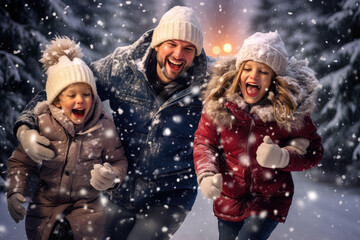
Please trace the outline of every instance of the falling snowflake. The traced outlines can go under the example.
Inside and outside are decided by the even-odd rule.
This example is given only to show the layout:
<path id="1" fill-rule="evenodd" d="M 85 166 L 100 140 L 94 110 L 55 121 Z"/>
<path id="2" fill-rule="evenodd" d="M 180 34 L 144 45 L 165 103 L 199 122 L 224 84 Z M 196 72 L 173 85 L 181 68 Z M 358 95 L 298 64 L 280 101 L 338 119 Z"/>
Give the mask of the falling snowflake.
<path id="1" fill-rule="evenodd" d="M 180 123 L 182 121 L 182 117 L 180 115 L 177 115 L 173 116 L 172 120 L 176 123 Z"/>
<path id="2" fill-rule="evenodd" d="M 314 191 L 310 191 L 308 192 L 307 193 L 308 199 L 311 201 L 316 201 L 318 198 L 318 196 L 316 192 Z"/>
<path id="3" fill-rule="evenodd" d="M 163 132 L 163 135 L 166 136 L 170 136 L 171 134 L 171 130 L 169 128 L 165 128 Z"/>
<path id="4" fill-rule="evenodd" d="M 105 135 L 107 138 L 111 138 L 115 136 L 115 132 L 111 129 L 109 129 L 105 131 Z"/>

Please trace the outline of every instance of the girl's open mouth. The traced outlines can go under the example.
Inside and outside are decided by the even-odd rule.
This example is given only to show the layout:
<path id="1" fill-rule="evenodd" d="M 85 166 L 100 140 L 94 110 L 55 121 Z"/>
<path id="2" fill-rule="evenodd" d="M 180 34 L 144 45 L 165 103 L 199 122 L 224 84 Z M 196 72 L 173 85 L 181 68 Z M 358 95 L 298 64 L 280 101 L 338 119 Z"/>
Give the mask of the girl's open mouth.
<path id="1" fill-rule="evenodd" d="M 246 86 L 246 91 L 249 96 L 252 97 L 256 96 L 259 92 L 261 87 L 259 84 L 252 82 L 251 83 L 247 83 Z"/>
<path id="2" fill-rule="evenodd" d="M 73 109 L 72 111 L 73 115 L 77 118 L 82 118 L 84 116 L 85 112 L 85 108 L 81 109 Z"/>

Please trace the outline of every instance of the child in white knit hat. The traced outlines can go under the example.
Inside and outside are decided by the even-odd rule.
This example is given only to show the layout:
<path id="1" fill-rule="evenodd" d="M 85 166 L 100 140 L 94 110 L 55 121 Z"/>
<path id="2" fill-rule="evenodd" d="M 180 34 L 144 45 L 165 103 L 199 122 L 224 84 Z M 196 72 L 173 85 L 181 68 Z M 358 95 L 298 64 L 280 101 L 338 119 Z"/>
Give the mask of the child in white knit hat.
<path id="1" fill-rule="evenodd" d="M 111 117 L 107 116 L 102 109 L 100 98 L 98 97 L 93 73 L 82 59 L 81 47 L 73 41 L 66 37 L 57 37 L 46 47 L 41 60 L 47 72 L 46 92 L 47 101 L 38 103 L 34 110 L 36 122 L 40 135 L 50 140 L 50 147 L 55 153 L 54 159 L 34 162 L 27 154 L 27 150 L 19 145 L 9 160 L 7 186 L 8 209 L 12 218 L 17 222 L 26 216 L 26 231 L 28 239 L 104 239 L 104 216 L 99 191 L 116 188 L 126 175 L 127 167 L 127 160 Z M 26 200 L 25 196 L 30 179 L 33 174 L 38 174 L 40 179 L 39 183 L 26 212 L 22 205 Z"/>
<path id="2" fill-rule="evenodd" d="M 262 33 L 258 32 L 246 39 L 237 56 L 220 61 L 214 66 L 212 78 L 204 95 L 204 110 L 197 130 L 195 134 L 194 149 L 195 170 L 202 193 L 207 197 L 214 200 L 213 211 L 218 220 L 219 239 L 224 240 L 238 239 L 243 240 L 253 239 L 260 240 L 268 238 L 279 222 L 285 222 L 292 200 L 294 187 L 290 171 L 304 171 L 317 165 L 323 156 L 323 147 L 315 126 L 312 122 L 310 116 L 315 104 L 314 93 L 317 83 L 314 73 L 304 61 L 298 61 L 293 58 L 288 59 L 284 44 L 277 32 Z"/>

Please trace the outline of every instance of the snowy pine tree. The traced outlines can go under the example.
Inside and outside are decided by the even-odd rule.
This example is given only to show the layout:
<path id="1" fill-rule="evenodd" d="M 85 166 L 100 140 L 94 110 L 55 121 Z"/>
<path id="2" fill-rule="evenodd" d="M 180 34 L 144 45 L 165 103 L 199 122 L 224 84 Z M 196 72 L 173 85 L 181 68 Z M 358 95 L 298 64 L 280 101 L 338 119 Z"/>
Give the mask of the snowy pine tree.
<path id="1" fill-rule="evenodd" d="M 0 156 L 1 160 L 0 165 L 0 176 L 4 179 L 7 166 L 7 160 L 11 155 L 14 148 L 18 143 L 12 132 L 12 128 L 19 114 L 25 106 L 26 102 L 30 100 L 36 92 L 43 88 L 44 85 L 41 66 L 38 60 L 40 57 L 40 44 L 46 43 L 46 35 L 45 30 L 42 33 L 39 28 L 40 19 L 44 19 L 49 15 L 51 20 L 53 16 L 47 14 L 44 10 L 42 3 L 34 7 L 34 4 L 29 4 L 25 1 L 10 1 L 2 2 L 0 8 L 0 33 L 1 37 L 0 44 L 0 83 L 1 87 L 0 94 L 3 103 L 0 105 L 1 115 L 1 127 L 0 134 L 1 138 L 0 145 L 1 150 Z M 4 186 L 2 181 L 2 188 Z"/>
<path id="2" fill-rule="evenodd" d="M 319 124 L 319 131 L 322 136 L 325 149 L 324 164 L 329 171 L 335 171 L 337 174 L 337 182 L 343 184 L 356 183 L 360 183 L 360 104 L 359 100 L 360 96 L 360 83 L 359 79 L 360 61 L 360 2 L 353 0 L 345 0 L 338 3 L 340 9 L 336 12 L 326 21 L 329 31 L 337 33 L 329 37 L 333 43 L 322 54 L 322 59 L 328 67 L 328 72 L 320 81 L 324 88 L 319 93 L 320 104 L 316 116 L 316 120 Z"/>
<path id="3" fill-rule="evenodd" d="M 321 53 L 325 46 L 325 42 L 317 40 L 326 36 L 327 27 L 320 24 L 333 13 L 332 8 L 333 3 L 325 3 L 319 0 L 308 1 L 302 0 L 289 1 L 283 0 L 260 0 L 259 11 L 257 11 L 252 21 L 252 25 L 253 31 L 261 31 L 265 32 L 270 31 L 278 31 L 285 43 L 289 56 L 293 56 L 299 59 L 303 59 L 307 58 L 311 67 L 315 69 L 321 68 L 324 64 L 322 63 L 318 64 Z"/>
<path id="4" fill-rule="evenodd" d="M 109 31 L 111 38 L 112 46 L 122 46 L 131 44 L 139 38 L 143 34 L 147 31 L 155 27 L 156 20 L 155 1 L 151 0 L 146 1 L 136 0 L 130 1 L 113 1 L 114 3 L 117 2 L 117 4 L 112 6 L 108 4 L 106 10 L 107 14 L 103 14 L 105 26 Z M 112 51 L 116 48 L 112 47 L 108 51 Z"/>

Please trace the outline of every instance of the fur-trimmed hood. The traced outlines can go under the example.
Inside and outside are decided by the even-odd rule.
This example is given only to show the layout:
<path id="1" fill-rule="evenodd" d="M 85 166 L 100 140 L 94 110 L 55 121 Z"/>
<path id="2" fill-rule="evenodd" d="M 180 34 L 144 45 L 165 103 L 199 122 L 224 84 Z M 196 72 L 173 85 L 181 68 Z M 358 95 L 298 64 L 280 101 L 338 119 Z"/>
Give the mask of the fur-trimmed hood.
<path id="1" fill-rule="evenodd" d="M 315 76 L 315 72 L 307 66 L 307 61 L 300 61 L 292 57 L 288 62 L 286 69 L 285 76 L 280 76 L 291 86 L 298 92 L 294 93 L 289 93 L 296 106 L 296 110 L 292 112 L 292 117 L 282 123 L 278 123 L 279 126 L 291 131 L 291 129 L 299 129 L 303 124 L 303 120 L 305 116 L 311 114 L 315 106 L 315 90 L 318 85 L 318 81 Z M 233 114 L 224 106 L 228 102 L 235 103 L 240 109 L 245 110 L 249 107 L 240 93 L 222 96 L 220 100 L 212 100 L 204 101 L 204 111 L 216 125 L 230 127 L 235 120 Z M 213 73 L 212 77 L 203 96 L 204 100 L 210 93 L 211 91 L 221 84 L 223 75 L 228 72 L 235 70 L 236 56 L 225 58 L 218 61 L 214 64 Z M 264 105 L 256 105 L 251 108 L 249 114 L 256 114 L 262 121 L 266 122 L 275 121 L 273 105 L 269 103 Z M 268 94 L 271 96 L 272 92 Z"/>
<path id="2" fill-rule="evenodd" d="M 98 121 L 104 117 L 111 119 L 111 117 L 107 116 L 102 109 L 101 99 L 97 96 L 93 102 L 93 109 L 89 113 L 85 120 L 85 124 L 82 129 L 78 132 L 76 132 L 74 124 L 64 114 L 62 110 L 51 104 L 46 101 L 39 102 L 34 109 L 34 115 L 39 116 L 43 114 L 51 114 L 62 126 L 71 136 L 75 136 L 76 134 L 83 135 L 88 133 L 94 131 L 103 125 Z"/>

